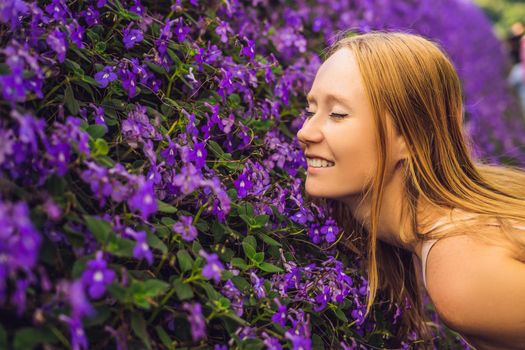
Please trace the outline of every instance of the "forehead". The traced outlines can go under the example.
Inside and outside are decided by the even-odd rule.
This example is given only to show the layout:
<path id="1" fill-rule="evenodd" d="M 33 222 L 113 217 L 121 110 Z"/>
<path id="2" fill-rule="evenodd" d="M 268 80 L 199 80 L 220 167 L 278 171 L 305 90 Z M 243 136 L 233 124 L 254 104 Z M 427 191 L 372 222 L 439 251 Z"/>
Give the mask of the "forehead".
<path id="1" fill-rule="evenodd" d="M 363 89 L 361 76 L 355 59 L 351 50 L 347 48 L 341 48 L 333 53 L 319 68 L 317 72 L 311 89 L 307 95 L 307 102 L 317 102 L 321 100 L 328 102 L 334 101 L 347 102 L 349 97 L 359 95 Z"/>

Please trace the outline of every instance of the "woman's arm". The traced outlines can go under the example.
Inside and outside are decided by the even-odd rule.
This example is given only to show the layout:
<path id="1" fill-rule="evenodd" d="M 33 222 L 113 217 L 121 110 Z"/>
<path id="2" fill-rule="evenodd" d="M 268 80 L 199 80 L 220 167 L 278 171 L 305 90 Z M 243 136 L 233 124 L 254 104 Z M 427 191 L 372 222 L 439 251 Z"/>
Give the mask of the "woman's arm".
<path id="1" fill-rule="evenodd" d="M 523 342 L 525 347 L 525 264 L 511 258 L 507 250 L 503 248 L 485 244 L 465 235 L 461 236 L 443 238 L 434 245 L 429 254 L 427 262 L 427 286 L 428 292 L 439 314 L 448 326 L 461 333 L 502 341 L 510 338 Z"/>

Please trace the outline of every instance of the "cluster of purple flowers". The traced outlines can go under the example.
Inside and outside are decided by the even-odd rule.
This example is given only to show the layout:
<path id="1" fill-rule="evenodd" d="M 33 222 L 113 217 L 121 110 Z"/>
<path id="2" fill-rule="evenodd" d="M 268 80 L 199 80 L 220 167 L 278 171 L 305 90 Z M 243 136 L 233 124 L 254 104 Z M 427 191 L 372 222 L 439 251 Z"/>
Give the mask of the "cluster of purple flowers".
<path id="1" fill-rule="evenodd" d="M 42 238 L 31 222 L 29 215 L 29 209 L 26 203 L 22 202 L 12 203 L 0 200 L 0 225 L 2 228 L 0 231 L 0 306 L 6 303 L 8 279 L 14 280 L 16 287 L 11 299 L 12 305 L 17 305 L 18 313 L 21 314 L 25 309 L 26 305 L 25 300 L 26 291 L 30 283 L 35 280 L 33 269 L 36 265 Z"/>
<path id="2" fill-rule="evenodd" d="M 525 163 L 515 144 L 525 133 L 522 127 L 493 116 L 505 114 L 510 104 L 500 80 L 504 53 L 479 10 L 459 0 L 409 2 L 370 0 L 355 1 L 351 6 L 340 1 L 303 1 L 275 7 L 267 0 L 221 2 L 211 7 L 206 2 L 177 0 L 170 7 L 144 6 L 140 0 L 89 0 L 74 4 L 61 0 L 50 0 L 45 3 L 5 0 L 0 5 L 0 32 L 5 33 L 0 49 L 1 114 L 7 116 L 0 119 L 0 279 L 0 310 L 14 308 L 22 323 L 41 313 L 40 321 L 63 333 L 63 322 L 69 327 L 71 349 L 111 348 L 104 336 L 88 340 L 89 328 L 112 335 L 118 348 L 125 349 L 130 337 L 150 348 L 180 340 L 192 346 L 213 340 L 216 350 L 259 341 L 269 349 L 311 349 L 317 319 L 311 315 L 337 309 L 353 325 L 328 331 L 327 337 L 336 339 L 328 347 L 358 348 L 340 339 L 358 335 L 364 343 L 369 335 L 363 300 L 367 293 L 367 281 L 361 276 L 349 276 L 342 263 L 320 251 L 305 254 L 306 246 L 292 248 L 297 227 L 307 233 L 302 236 L 319 246 L 334 244 L 342 233 L 328 213 L 304 203 L 300 175 L 306 161 L 292 137 L 305 120 L 296 113 L 322 59 L 313 53 L 338 31 L 353 27 L 362 30 L 411 27 L 416 31 L 440 40 L 458 65 L 466 83 L 468 129 L 478 141 L 480 154 L 489 156 L 497 148 Z M 267 260 L 262 264 L 243 260 L 239 237 L 253 235 Z M 238 216 L 240 204 L 253 209 L 253 216 L 268 219 L 262 229 L 250 230 Z M 225 316 L 249 323 L 219 331 L 212 318 Z M 90 316 L 99 313 L 101 322 L 106 311 L 118 317 L 111 326 L 83 322 Z M 286 247 L 295 259 L 275 262 L 277 246 Z M 177 324 L 182 316 L 189 321 L 191 337 L 181 336 Z M 284 265 L 284 273 L 267 272 L 277 269 L 273 264 Z M 469 36 L 474 44 L 466 46 L 461 38 Z M 392 323 L 396 324 L 402 312 L 399 307 Z M 259 327 L 259 320 L 276 325 Z M 484 87 L 489 81 L 492 88 L 488 95 Z M 475 36 L 467 29 L 471 27 L 479 28 Z M 447 8 L 450 16 L 437 18 Z M 315 32 L 315 42 L 304 35 Z M 149 315 L 139 312 L 149 305 Z M 415 333 L 403 346 L 418 338 Z M 142 287 L 154 275 L 153 284 Z M 483 61 L 488 51 L 490 66 Z"/>

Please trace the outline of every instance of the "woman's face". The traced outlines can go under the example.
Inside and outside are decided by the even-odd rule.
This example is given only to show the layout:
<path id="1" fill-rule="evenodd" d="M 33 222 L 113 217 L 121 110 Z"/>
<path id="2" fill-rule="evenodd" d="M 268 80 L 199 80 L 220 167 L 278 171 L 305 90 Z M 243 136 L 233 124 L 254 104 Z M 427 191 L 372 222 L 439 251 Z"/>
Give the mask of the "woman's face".
<path id="1" fill-rule="evenodd" d="M 326 60 L 319 68 L 308 96 L 308 111 L 311 115 L 304 123 L 297 135 L 307 159 L 319 157 L 331 162 L 332 166 L 326 167 L 316 167 L 320 164 L 309 164 L 305 186 L 305 190 L 310 196 L 328 198 L 349 199 L 363 192 L 376 170 L 376 164 L 377 152 L 375 140 L 374 123 L 371 107 L 367 97 L 360 72 L 351 50 L 347 48 L 341 48 Z"/>

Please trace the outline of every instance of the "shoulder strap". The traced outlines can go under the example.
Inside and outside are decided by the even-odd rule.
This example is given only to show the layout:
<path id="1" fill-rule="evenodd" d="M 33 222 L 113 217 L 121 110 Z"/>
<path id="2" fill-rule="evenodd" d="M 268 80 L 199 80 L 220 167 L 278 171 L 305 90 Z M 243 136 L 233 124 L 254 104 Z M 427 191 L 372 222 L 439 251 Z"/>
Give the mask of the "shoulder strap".
<path id="1" fill-rule="evenodd" d="M 432 247 L 438 240 L 439 239 L 431 239 L 433 240 L 428 240 L 423 242 L 422 245 L 422 249 L 421 253 L 422 259 L 422 267 L 423 281 L 426 288 L 426 263 L 429 252 Z"/>

